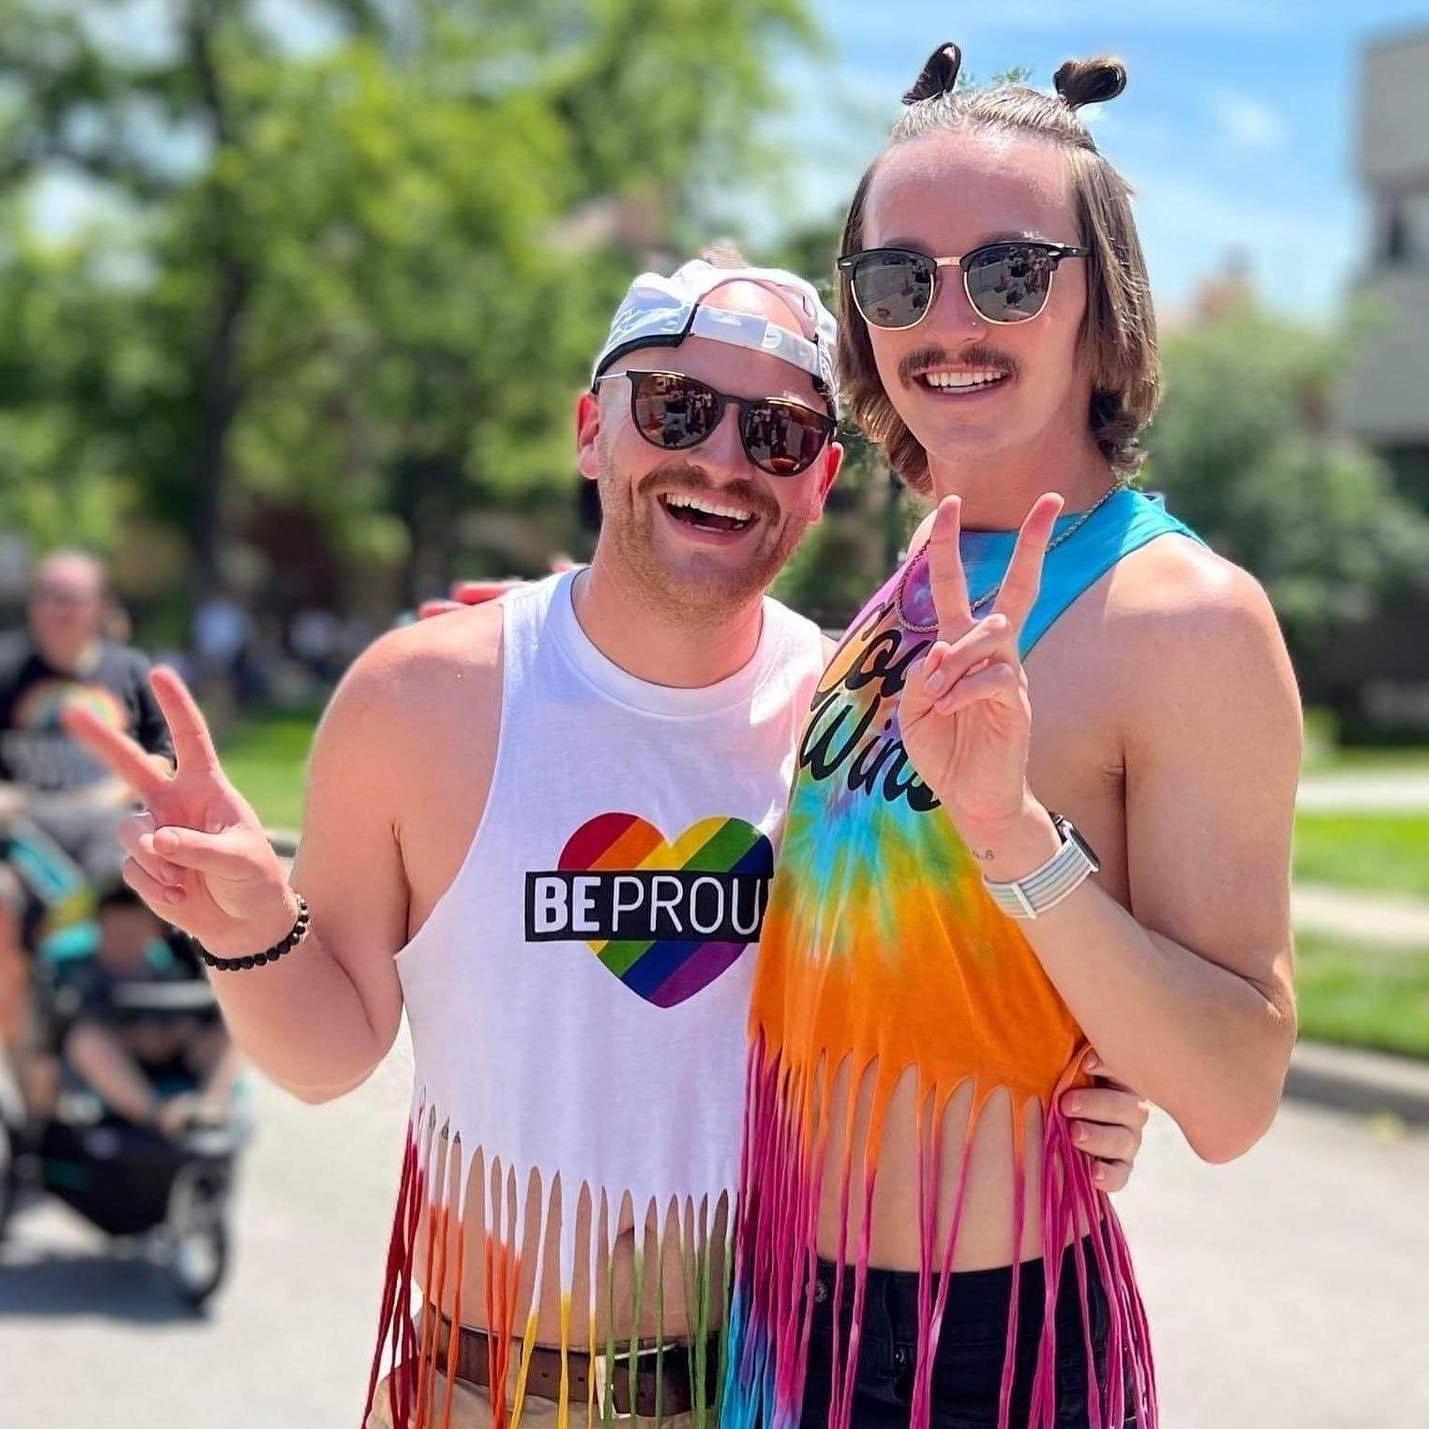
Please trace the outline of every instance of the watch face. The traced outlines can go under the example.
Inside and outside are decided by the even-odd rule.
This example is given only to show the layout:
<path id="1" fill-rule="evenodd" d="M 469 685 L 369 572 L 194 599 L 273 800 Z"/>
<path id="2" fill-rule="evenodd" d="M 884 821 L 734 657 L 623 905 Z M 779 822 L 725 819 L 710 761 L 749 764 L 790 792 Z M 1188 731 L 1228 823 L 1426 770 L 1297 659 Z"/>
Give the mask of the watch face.
<path id="1" fill-rule="evenodd" d="M 1088 860 L 1094 872 L 1099 872 L 1101 867 L 1099 857 L 1086 839 L 1065 816 L 1054 814 L 1053 818 L 1059 830 L 1065 838 L 1076 843 Z"/>

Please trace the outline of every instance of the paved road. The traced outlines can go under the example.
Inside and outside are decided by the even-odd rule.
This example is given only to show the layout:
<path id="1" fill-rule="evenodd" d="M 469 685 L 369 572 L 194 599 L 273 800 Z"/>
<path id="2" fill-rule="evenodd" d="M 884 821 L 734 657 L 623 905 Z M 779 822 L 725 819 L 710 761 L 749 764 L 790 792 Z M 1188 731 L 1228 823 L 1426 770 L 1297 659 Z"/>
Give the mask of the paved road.
<path id="1" fill-rule="evenodd" d="M 109 1263 L 86 1232 L 57 1209 L 35 1207 L 22 1217 L 0 1261 L 0 1420 L 5 1429 L 354 1429 L 365 1377 L 406 1095 L 406 1073 L 400 1052 L 357 1094 L 325 1108 L 306 1108 L 270 1090 L 260 1090 L 261 1133 L 248 1159 L 237 1215 L 238 1255 L 233 1279 L 206 1323 L 174 1311 L 163 1286 L 139 1266 Z M 1246 1158 L 1223 1168 L 1202 1165 L 1186 1151 L 1169 1119 L 1153 1120 L 1137 1176 L 1119 1201 L 1138 1260 L 1156 1340 L 1166 1429 L 1422 1429 L 1429 1424 L 1429 1220 L 1422 1209 L 1429 1180 L 1429 1137 L 1290 1102 L 1270 1135 Z"/>

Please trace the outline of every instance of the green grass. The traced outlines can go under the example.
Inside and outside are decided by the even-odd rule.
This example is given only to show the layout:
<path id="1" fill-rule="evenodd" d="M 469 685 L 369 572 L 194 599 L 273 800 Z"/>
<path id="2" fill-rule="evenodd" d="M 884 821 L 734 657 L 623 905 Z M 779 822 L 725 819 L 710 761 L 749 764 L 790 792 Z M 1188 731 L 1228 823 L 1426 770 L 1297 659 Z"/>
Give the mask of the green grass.
<path id="1" fill-rule="evenodd" d="M 1311 774 L 1362 773 L 1401 769 L 1421 774 L 1429 770 L 1429 743 L 1342 747 L 1339 743 L 1338 721 L 1332 711 L 1323 707 L 1309 707 L 1304 712 L 1305 740 L 1304 773 Z"/>
<path id="2" fill-rule="evenodd" d="M 1390 891 L 1429 897 L 1429 812 L 1369 812 L 1303 811 L 1296 818 L 1294 869 L 1295 879 L 1373 891 Z"/>
<path id="3" fill-rule="evenodd" d="M 1296 984 L 1300 1035 L 1311 1039 L 1394 1052 L 1429 1059 L 1429 946 L 1404 949 L 1358 944 L 1331 936 L 1305 934 L 1297 937 Z"/>
<path id="4" fill-rule="evenodd" d="M 315 713 L 274 712 L 239 720 L 221 742 L 220 755 L 224 767 L 237 789 L 251 803 L 267 827 L 298 829 L 301 819 L 305 764 L 316 723 Z"/>

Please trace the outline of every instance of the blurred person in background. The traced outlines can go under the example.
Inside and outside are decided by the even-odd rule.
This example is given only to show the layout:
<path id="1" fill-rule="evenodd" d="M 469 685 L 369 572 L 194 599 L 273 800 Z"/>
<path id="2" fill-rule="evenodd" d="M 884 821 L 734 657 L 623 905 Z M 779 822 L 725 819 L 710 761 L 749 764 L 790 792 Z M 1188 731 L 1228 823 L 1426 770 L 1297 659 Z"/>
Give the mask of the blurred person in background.
<path id="1" fill-rule="evenodd" d="M 1099 1077 L 1137 1090 L 1172 1116 L 1199 1157 L 1220 1163 L 1245 1154 L 1275 1118 L 1296 1031 L 1289 901 L 1291 836 L 1301 751 L 1299 692 L 1274 612 L 1260 584 L 1129 484 L 1160 389 L 1148 279 L 1125 182 L 1099 152 L 1077 109 L 1118 96 L 1127 76 L 1117 60 L 1067 61 L 1052 93 L 1014 82 L 955 92 L 961 54 L 949 44 L 933 53 L 851 203 L 841 251 L 840 376 L 854 417 L 911 487 L 939 504 L 913 538 L 911 554 L 855 618 L 821 682 L 805 733 L 753 988 L 749 1108 L 726 1423 L 814 1429 L 1082 1429 L 1158 1423 L 1150 1335 L 1123 1233 L 1070 1124 Z"/>
<path id="2" fill-rule="evenodd" d="M 13 1059 L 22 1046 L 27 1020 L 29 967 L 23 946 L 23 931 L 25 892 L 17 873 L 6 864 L 0 862 L 0 1045 Z M 7 811 L 0 802 L 0 844 L 4 843 Z M 1 802 L 7 796 L 0 794 Z"/>
<path id="3" fill-rule="evenodd" d="M 59 551 L 41 561 L 28 599 L 26 628 L 0 637 L 0 798 L 44 829 L 91 878 L 100 883 L 117 876 L 120 861 L 114 846 L 114 827 L 135 801 L 133 791 L 65 729 L 62 718 L 66 709 L 83 706 L 112 728 L 133 736 L 161 770 L 171 768 L 172 749 L 164 722 L 147 681 L 149 662 L 141 651 L 110 639 L 104 631 L 111 614 L 104 569 L 98 558 L 81 551 Z"/>
<path id="4" fill-rule="evenodd" d="M 9 1049 L 36 1077 L 26 1094 L 43 1102 L 53 1093 L 47 1056 L 26 1057 L 42 1040 L 27 993 L 29 944 L 45 914 L 42 897 L 6 860 L 18 824 L 24 820 L 67 867 L 65 882 L 93 888 L 118 880 L 122 856 L 114 842 L 117 824 L 134 806 L 134 792 L 87 751 L 61 723 L 65 709 L 83 706 L 114 730 L 133 736 L 157 769 L 170 769 L 172 746 L 147 681 L 148 661 L 140 651 L 114 641 L 107 633 L 113 614 L 103 564 L 88 552 L 61 549 L 39 562 L 28 598 L 26 628 L 0 636 L 0 973 L 6 1003 L 0 1026 Z M 80 917 L 87 909 L 76 906 L 68 913 Z"/>
<path id="5" fill-rule="evenodd" d="M 79 712 L 72 726 L 141 789 L 148 811 L 124 824 L 125 877 L 152 908 L 200 942 L 235 1039 L 281 1086 L 318 1103 L 364 1082 L 392 1044 L 405 1008 L 416 1054 L 414 1098 L 366 1410 L 368 1425 L 566 1423 L 572 1406 L 643 1423 L 714 1424 L 722 1377 L 729 1238 L 739 1163 L 750 971 L 802 724 L 828 650 L 817 628 L 764 593 L 821 509 L 843 459 L 835 438 L 834 321 L 803 279 L 729 259 L 636 278 L 619 309 L 576 412 L 580 472 L 601 491 L 602 527 L 592 564 L 381 636 L 347 671 L 321 723 L 312 752 L 301 843 L 291 874 L 276 859 L 252 810 L 223 773 L 198 706 L 168 670 L 152 676 L 178 751 L 178 773 L 166 781 L 144 765 L 135 743 Z M 1089 1100 L 1084 1151 L 1123 1185 L 1146 1113 L 1132 1093 L 1102 1088 Z"/>
<path id="6" fill-rule="evenodd" d="M 99 938 L 94 957 L 72 977 L 65 991 L 74 1000 L 61 1047 L 64 1060 L 114 1117 L 173 1138 L 194 1121 L 223 1121 L 243 1064 L 220 1018 L 129 1010 L 124 993 L 131 987 L 193 981 L 198 972 L 177 957 L 166 938 L 164 922 L 122 883 L 102 894 L 98 908 Z"/>
<path id="7" fill-rule="evenodd" d="M 217 591 L 203 600 L 194 610 L 191 631 L 196 688 L 216 726 L 225 727 L 231 719 L 234 709 L 255 691 L 249 674 L 253 661 L 254 625 L 252 617 L 235 595 L 228 591 Z"/>
<path id="8" fill-rule="evenodd" d="M 296 612 L 289 623 L 287 635 L 287 646 L 314 678 L 325 683 L 331 683 L 339 677 L 350 658 L 345 635 L 345 622 L 334 611 L 312 607 L 306 607 Z"/>

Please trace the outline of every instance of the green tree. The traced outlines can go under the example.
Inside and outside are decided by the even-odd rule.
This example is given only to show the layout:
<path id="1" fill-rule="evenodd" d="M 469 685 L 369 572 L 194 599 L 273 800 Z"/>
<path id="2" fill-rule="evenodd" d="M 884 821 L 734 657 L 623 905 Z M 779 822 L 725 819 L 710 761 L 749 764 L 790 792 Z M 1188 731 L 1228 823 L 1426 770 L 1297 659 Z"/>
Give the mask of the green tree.
<path id="1" fill-rule="evenodd" d="M 38 534 L 55 499 L 39 490 L 57 475 L 92 492 L 93 525 L 102 526 L 128 503 L 190 536 L 198 588 L 219 584 L 226 538 L 257 510 L 289 510 L 316 519 L 356 571 L 365 558 L 404 556 L 411 584 L 438 579 L 454 552 L 483 538 L 471 514 L 493 498 L 540 511 L 572 486 L 568 406 L 618 290 L 643 247 L 671 248 L 696 226 L 704 177 L 732 169 L 773 89 L 770 66 L 780 44 L 806 42 L 811 32 L 799 1 L 507 0 L 313 0 L 325 39 L 296 46 L 256 0 L 179 0 L 171 32 L 134 44 L 114 0 L 4 0 L 0 40 L 0 172 L 15 185 L 63 166 L 86 175 L 109 197 L 103 229 L 49 256 L 15 225 L 0 234 L 0 293 L 26 310 L 28 330 L 0 333 L 0 426 L 25 431 L 24 461 L 8 460 L 6 510 Z M 600 223 L 602 205 L 623 205 L 641 224 Z"/>
<path id="2" fill-rule="evenodd" d="M 180 503 L 191 535 L 201 584 L 215 580 L 223 494 L 232 466 L 231 433 L 243 400 L 240 340 L 258 280 L 232 164 L 259 118 L 263 81 L 282 57 L 281 39 L 258 16 L 259 7 L 236 0 L 191 0 L 175 8 L 168 32 L 139 39 L 123 5 L 59 0 L 7 0 L 0 32 L 0 83 L 7 100 L 0 136 L 0 173 L 12 184 L 65 165 L 101 185 L 135 217 L 135 266 L 154 275 L 148 291 L 137 294 L 132 315 L 153 342 L 150 354 L 170 361 L 139 417 L 147 429 L 136 441 L 132 461 Z M 362 0 L 329 0 L 327 15 L 355 33 L 376 27 L 375 9 Z M 184 145 L 205 155 L 195 172 L 175 152 Z M 173 315 L 176 297 L 182 312 L 173 332 L 163 333 L 163 317 Z M 93 416 L 91 411 L 76 411 L 77 422 Z"/>
<path id="3" fill-rule="evenodd" d="M 1372 614 L 1419 575 L 1429 557 L 1429 522 L 1397 493 L 1385 463 L 1335 430 L 1330 414 L 1334 383 L 1362 330 L 1352 313 L 1340 325 L 1321 328 L 1248 306 L 1173 334 L 1163 345 L 1167 395 L 1147 437 L 1148 461 L 1142 485 L 1165 492 L 1169 506 L 1225 555 L 1253 572 L 1266 586 L 1296 656 L 1310 658 L 1343 626 Z"/>
<path id="4" fill-rule="evenodd" d="M 77 541 L 102 542 L 135 494 L 134 474 L 127 465 L 123 444 L 112 440 L 106 408 L 111 387 L 111 359 L 127 348 L 128 304 L 125 295 L 97 277 L 101 256 L 91 244 L 59 248 L 37 244 L 26 232 L 12 203 L 0 213 L 0 407 L 0 530 L 23 531 L 45 545 Z"/>

